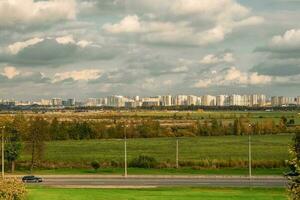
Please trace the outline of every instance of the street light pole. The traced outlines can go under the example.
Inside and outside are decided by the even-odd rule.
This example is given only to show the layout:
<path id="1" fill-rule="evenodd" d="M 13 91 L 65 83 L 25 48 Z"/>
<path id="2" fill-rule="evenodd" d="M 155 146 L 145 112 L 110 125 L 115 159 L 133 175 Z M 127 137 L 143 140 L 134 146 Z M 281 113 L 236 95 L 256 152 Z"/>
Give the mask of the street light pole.
<path id="1" fill-rule="evenodd" d="M 249 165 L 249 180 L 251 184 L 252 174 L 252 157 L 251 142 L 251 138 L 252 126 L 253 125 L 249 124 L 250 129 L 251 129 L 248 135 L 248 149 L 249 163 L 248 161 Z"/>
<path id="2" fill-rule="evenodd" d="M 179 166 L 179 141 L 177 137 L 176 142 L 176 167 L 178 170 Z"/>
<path id="3" fill-rule="evenodd" d="M 124 177 L 127 178 L 127 141 L 126 130 L 126 126 L 124 126 Z"/>
<path id="4" fill-rule="evenodd" d="M 5 177 L 4 170 L 4 132 L 5 126 L 3 126 L 2 129 L 2 140 L 1 151 L 1 155 L 2 161 L 1 159 L 2 163 L 1 161 L 2 165 L 2 179 L 6 178 Z"/>

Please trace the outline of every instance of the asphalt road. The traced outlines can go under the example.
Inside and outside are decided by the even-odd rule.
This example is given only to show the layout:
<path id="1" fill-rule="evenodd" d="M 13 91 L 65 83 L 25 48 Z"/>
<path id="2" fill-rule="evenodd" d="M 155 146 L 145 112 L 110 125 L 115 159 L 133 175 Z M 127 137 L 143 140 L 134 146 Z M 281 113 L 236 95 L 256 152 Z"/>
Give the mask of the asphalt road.
<path id="1" fill-rule="evenodd" d="M 202 177 L 200 178 L 188 177 L 130 177 L 126 178 L 122 177 L 100 177 L 59 177 L 48 177 L 44 178 L 44 182 L 39 184 L 41 185 L 63 187 L 100 187 L 98 188 L 105 187 L 158 187 L 162 186 L 169 187 L 177 186 L 218 187 L 250 187 L 248 186 L 257 187 L 285 187 L 286 182 L 284 178 L 280 177 L 262 177 L 252 178 L 251 181 L 245 177 Z"/>

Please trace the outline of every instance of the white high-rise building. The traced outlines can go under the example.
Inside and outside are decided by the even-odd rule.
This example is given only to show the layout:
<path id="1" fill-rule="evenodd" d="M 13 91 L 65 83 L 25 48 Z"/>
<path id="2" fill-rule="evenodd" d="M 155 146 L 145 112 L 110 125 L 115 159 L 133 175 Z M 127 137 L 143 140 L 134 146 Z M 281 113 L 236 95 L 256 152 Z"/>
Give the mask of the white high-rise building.
<path id="1" fill-rule="evenodd" d="M 97 99 L 95 98 L 88 98 L 86 101 L 85 106 L 90 107 L 96 107 L 97 105 Z"/>
<path id="2" fill-rule="evenodd" d="M 62 106 L 63 104 L 62 103 L 62 99 L 60 98 L 52 98 L 51 101 L 51 105 L 54 106 Z"/>
<path id="3" fill-rule="evenodd" d="M 279 97 L 278 96 L 274 96 L 272 97 L 271 98 L 271 105 L 274 107 L 281 105 L 279 103 Z"/>
<path id="4" fill-rule="evenodd" d="M 240 106 L 241 104 L 241 96 L 240 95 L 232 94 L 234 95 L 230 95 L 229 98 L 229 105 L 232 106 Z"/>
<path id="5" fill-rule="evenodd" d="M 142 106 L 147 106 L 145 107 L 154 106 L 159 106 L 160 104 L 160 97 L 148 97 L 146 98 L 142 98 L 141 103 L 142 101 Z"/>
<path id="6" fill-rule="evenodd" d="M 175 105 L 179 105 L 179 106 L 183 105 L 187 105 L 187 97 L 188 99 L 187 95 L 179 95 L 175 96 Z"/>
<path id="7" fill-rule="evenodd" d="M 125 105 L 126 100 L 128 99 L 122 96 L 110 96 L 108 97 L 107 98 L 107 105 L 111 107 L 124 107 Z"/>
<path id="8" fill-rule="evenodd" d="M 40 101 L 40 105 L 45 106 L 50 106 L 51 104 L 51 100 L 47 99 L 41 99 Z"/>
<path id="9" fill-rule="evenodd" d="M 251 104 L 251 96 L 249 95 L 242 95 L 241 97 L 241 101 L 240 105 L 243 106 L 250 106 Z"/>
<path id="10" fill-rule="evenodd" d="M 187 95 L 187 105 L 197 105 L 197 103 L 198 97 L 193 95 L 189 95 L 188 97 Z"/>
<path id="11" fill-rule="evenodd" d="M 205 95 L 203 96 L 202 97 L 202 105 L 205 106 L 215 106 L 216 104 L 216 97 L 214 96 L 209 95 Z"/>
<path id="12" fill-rule="evenodd" d="M 296 99 L 297 106 L 298 105 L 300 105 L 300 97 L 299 95 Z"/>
<path id="13" fill-rule="evenodd" d="M 161 96 L 161 100 L 160 98 L 161 104 L 163 106 L 172 106 L 172 96 L 171 95 L 167 95 L 165 96 Z"/>
<path id="14" fill-rule="evenodd" d="M 225 106 L 225 102 L 226 96 L 224 95 L 218 95 L 216 98 L 216 105 L 219 106 Z"/>
<path id="15" fill-rule="evenodd" d="M 266 104 L 266 96 L 261 94 L 260 95 L 256 94 L 252 94 L 254 95 L 251 95 L 250 104 L 250 106 L 265 106 Z"/>

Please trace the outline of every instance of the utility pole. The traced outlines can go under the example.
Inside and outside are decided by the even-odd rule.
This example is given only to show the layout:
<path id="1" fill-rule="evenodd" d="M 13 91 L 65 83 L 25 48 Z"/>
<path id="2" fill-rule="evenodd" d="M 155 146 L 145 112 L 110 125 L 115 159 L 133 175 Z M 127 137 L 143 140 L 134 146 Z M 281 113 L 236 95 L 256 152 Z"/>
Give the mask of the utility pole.
<path id="1" fill-rule="evenodd" d="M 126 124 L 124 127 L 124 177 L 127 178 L 127 143 L 126 128 Z"/>
<path id="2" fill-rule="evenodd" d="M 1 161 L 2 165 L 2 179 L 6 178 L 5 177 L 4 170 L 4 132 L 5 126 L 3 126 L 2 129 L 2 140 L 1 151 L 1 155 L 2 161 L 1 159 L 2 163 Z"/>
<path id="3" fill-rule="evenodd" d="M 177 137 L 176 142 L 176 167 L 178 170 L 179 166 L 179 141 Z"/>
<path id="4" fill-rule="evenodd" d="M 249 163 L 248 161 L 249 165 L 249 183 L 251 187 L 252 172 L 252 154 L 251 145 L 251 141 L 252 125 L 250 124 L 249 123 L 250 131 L 248 135 L 248 149 Z"/>

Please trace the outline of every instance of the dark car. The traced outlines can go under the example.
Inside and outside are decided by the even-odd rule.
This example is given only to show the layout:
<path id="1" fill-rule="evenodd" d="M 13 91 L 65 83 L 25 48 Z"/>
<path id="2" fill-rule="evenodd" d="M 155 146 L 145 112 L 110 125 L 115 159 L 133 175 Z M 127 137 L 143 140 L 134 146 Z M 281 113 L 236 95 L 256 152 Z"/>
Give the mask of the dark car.
<path id="1" fill-rule="evenodd" d="M 23 182 L 28 183 L 36 183 L 43 182 L 43 179 L 39 177 L 33 176 L 24 176 L 22 179 Z"/>

